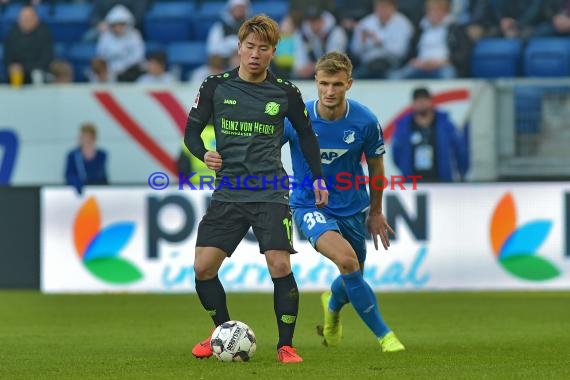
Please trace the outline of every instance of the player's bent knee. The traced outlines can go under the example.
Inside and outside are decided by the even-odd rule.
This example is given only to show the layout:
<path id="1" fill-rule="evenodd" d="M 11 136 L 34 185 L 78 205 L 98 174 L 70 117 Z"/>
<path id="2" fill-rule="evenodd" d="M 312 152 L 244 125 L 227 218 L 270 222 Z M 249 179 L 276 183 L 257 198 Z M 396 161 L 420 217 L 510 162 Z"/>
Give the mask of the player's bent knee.
<path id="1" fill-rule="evenodd" d="M 195 262 L 194 266 L 194 270 L 196 279 L 201 280 L 208 280 L 214 278 L 217 274 L 217 268 L 211 266 L 206 263 Z"/>
<path id="2" fill-rule="evenodd" d="M 268 269 L 272 278 L 278 278 L 287 276 L 291 271 L 291 267 L 288 252 L 283 254 L 278 254 L 266 255 Z"/>
<path id="3" fill-rule="evenodd" d="M 342 274 L 354 273 L 360 269 L 359 263 L 357 257 L 353 254 L 344 254 L 337 258 L 336 262 L 335 262 L 339 270 Z"/>

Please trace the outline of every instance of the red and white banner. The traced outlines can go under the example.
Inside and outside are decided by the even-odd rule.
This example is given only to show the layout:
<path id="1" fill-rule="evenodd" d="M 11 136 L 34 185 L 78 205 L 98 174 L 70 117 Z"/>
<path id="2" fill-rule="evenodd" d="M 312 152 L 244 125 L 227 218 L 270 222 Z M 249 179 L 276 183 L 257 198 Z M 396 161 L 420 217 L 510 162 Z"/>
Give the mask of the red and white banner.
<path id="1" fill-rule="evenodd" d="M 99 134 L 98 144 L 109 152 L 108 173 L 113 184 L 145 184 L 149 174 L 158 171 L 174 173 L 176 159 L 180 151 L 187 115 L 197 92 L 198 84 L 181 85 L 164 88 L 153 88 L 131 85 L 119 85 L 100 87 L 89 86 L 26 88 L 17 91 L 9 88 L 0 88 L 0 125 L 17 132 L 21 148 L 16 159 L 15 170 L 10 182 L 14 185 L 49 184 L 62 184 L 66 153 L 77 145 L 79 125 L 89 120 L 97 126 Z M 350 91 L 349 96 L 369 107 L 378 117 L 383 127 L 387 144 L 386 170 L 388 174 L 397 174 L 390 157 L 390 141 L 395 121 L 409 110 L 412 90 L 420 83 L 402 82 L 357 81 Z M 438 81 L 429 83 L 436 104 L 442 109 L 449 112 L 452 120 L 460 127 L 464 124 L 470 111 L 475 82 L 465 81 Z M 314 99 L 317 95 L 314 82 L 297 82 L 305 100 Z M 290 160 L 288 150 L 285 146 L 283 157 L 285 168 L 290 171 Z"/>

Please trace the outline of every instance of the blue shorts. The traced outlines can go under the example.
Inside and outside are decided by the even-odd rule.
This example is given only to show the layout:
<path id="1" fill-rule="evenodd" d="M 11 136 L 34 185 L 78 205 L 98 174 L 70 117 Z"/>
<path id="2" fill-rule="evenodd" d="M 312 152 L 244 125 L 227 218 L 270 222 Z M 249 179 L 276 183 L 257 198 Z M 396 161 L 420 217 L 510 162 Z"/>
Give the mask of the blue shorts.
<path id="1" fill-rule="evenodd" d="M 293 210 L 293 219 L 303 235 L 307 238 L 314 247 L 316 247 L 316 243 L 320 236 L 327 231 L 338 231 L 348 241 L 356 253 L 359 262 L 364 262 L 366 258 L 366 243 L 365 226 L 366 212 L 361 212 L 352 216 L 338 218 L 329 215 L 324 211 L 314 207 L 312 208 L 298 208 Z"/>

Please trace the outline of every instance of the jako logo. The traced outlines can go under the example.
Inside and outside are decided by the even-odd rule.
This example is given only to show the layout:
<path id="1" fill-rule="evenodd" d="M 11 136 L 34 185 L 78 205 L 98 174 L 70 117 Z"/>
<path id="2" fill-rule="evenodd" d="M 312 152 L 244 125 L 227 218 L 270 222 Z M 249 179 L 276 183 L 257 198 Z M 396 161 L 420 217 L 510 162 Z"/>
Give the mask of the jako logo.
<path id="1" fill-rule="evenodd" d="M 516 228 L 516 213 L 514 200 L 512 194 L 507 193 L 502 198 L 494 211 L 491 222 L 490 235 L 493 251 L 502 267 L 513 275 L 522 279 L 533 281 L 543 281 L 552 279 L 559 276 L 560 272 L 554 265 L 544 258 L 537 256 L 537 252 L 550 231 L 553 222 L 547 220 L 535 220 Z"/>
<path id="2" fill-rule="evenodd" d="M 99 206 L 94 198 L 90 197 L 83 205 L 77 214 L 73 229 L 74 242 L 77 254 L 91 274 L 103 281 L 113 284 L 128 284 L 140 280 L 143 276 L 139 269 L 128 261 L 119 257 L 121 251 L 131 238 L 135 227 L 134 222 L 123 222 L 115 223 L 101 229 L 101 220 Z"/>

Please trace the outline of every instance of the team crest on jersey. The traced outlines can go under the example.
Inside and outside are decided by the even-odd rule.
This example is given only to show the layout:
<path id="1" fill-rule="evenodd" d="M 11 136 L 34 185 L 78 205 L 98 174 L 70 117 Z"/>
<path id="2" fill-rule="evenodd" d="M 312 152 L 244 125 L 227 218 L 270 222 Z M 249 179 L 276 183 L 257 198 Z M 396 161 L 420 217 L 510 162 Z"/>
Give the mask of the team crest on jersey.
<path id="1" fill-rule="evenodd" d="M 274 102 L 268 102 L 265 107 L 265 113 L 271 116 L 274 116 L 278 114 L 279 112 L 280 106 L 278 103 Z"/>
<path id="2" fill-rule="evenodd" d="M 355 140 L 355 131 L 350 130 L 348 131 L 344 131 L 344 135 L 343 140 L 345 143 L 350 144 L 354 142 Z"/>
<path id="3" fill-rule="evenodd" d="M 200 95 L 200 93 L 199 90 L 195 98 L 194 102 L 192 106 L 192 108 L 197 108 L 198 106 Z"/>
<path id="4" fill-rule="evenodd" d="M 330 164 L 335 160 L 345 154 L 349 150 L 345 149 L 321 149 L 321 162 L 325 164 Z"/>

